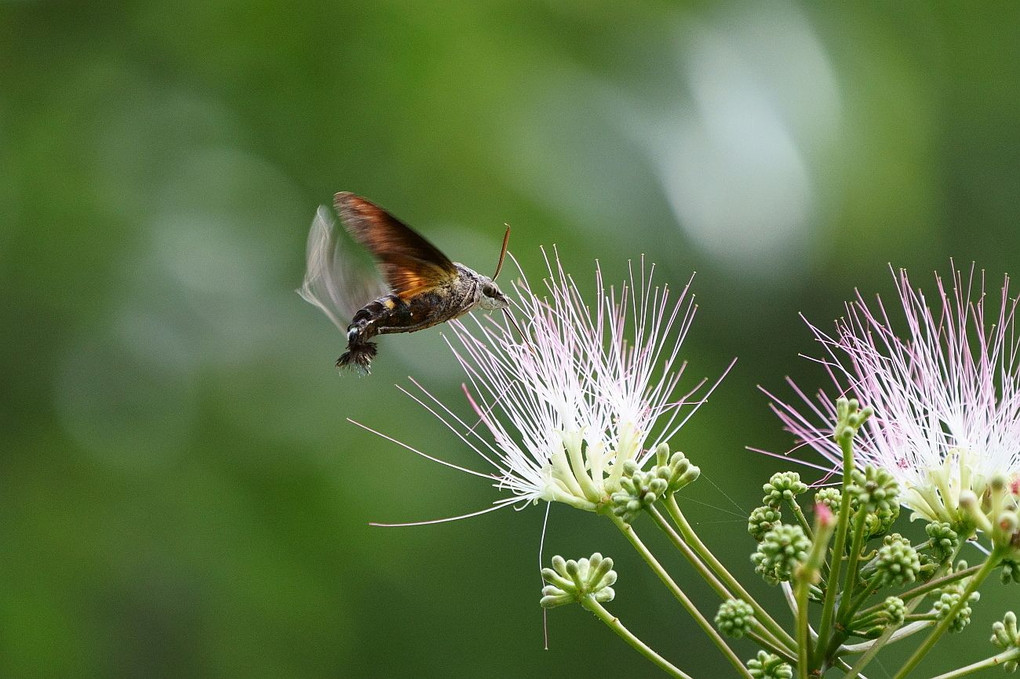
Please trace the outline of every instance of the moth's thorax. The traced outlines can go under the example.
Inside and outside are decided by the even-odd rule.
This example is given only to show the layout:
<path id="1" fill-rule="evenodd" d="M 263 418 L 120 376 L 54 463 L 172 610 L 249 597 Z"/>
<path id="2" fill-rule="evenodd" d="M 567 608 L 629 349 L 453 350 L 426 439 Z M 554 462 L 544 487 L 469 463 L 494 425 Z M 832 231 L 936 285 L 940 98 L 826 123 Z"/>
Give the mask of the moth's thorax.
<path id="1" fill-rule="evenodd" d="M 509 302 L 490 277 L 482 275 L 459 263 L 454 263 L 459 273 L 457 285 L 464 290 L 462 299 L 465 306 L 465 312 L 477 307 L 487 310 L 494 310 L 509 307 Z"/>
<path id="2" fill-rule="evenodd" d="M 478 307 L 487 310 L 502 309 L 508 306 L 508 300 L 490 278 L 482 275 L 463 265 L 455 263 L 458 274 L 441 285 L 416 294 L 406 299 L 390 294 L 375 300 L 366 305 L 355 314 L 349 327 L 360 339 L 367 339 L 377 334 L 385 334 L 417 331 L 454 319 Z"/>

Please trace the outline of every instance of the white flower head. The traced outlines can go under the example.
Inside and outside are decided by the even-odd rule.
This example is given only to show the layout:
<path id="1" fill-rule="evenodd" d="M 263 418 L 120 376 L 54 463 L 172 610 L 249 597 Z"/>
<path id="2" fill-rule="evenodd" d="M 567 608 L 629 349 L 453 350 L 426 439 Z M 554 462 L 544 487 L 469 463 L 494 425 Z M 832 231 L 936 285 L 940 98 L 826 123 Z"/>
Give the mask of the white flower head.
<path id="1" fill-rule="evenodd" d="M 704 379 L 679 398 L 674 393 L 686 366 L 678 356 L 696 311 L 688 284 L 674 300 L 667 286 L 652 285 L 654 265 L 646 270 L 643 259 L 620 289 L 605 286 L 597 267 L 595 300 L 587 303 L 557 258 L 547 259 L 548 276 L 544 292 L 534 292 L 524 279 L 516 283 L 515 324 L 486 316 L 452 324 L 456 340 L 449 343 L 467 376 L 465 392 L 478 422 L 473 427 L 415 382 L 423 395 L 412 395 L 493 467 L 490 472 L 469 472 L 492 479 L 495 487 L 510 492 L 490 508 L 552 500 L 590 511 L 598 511 L 619 488 L 625 462 L 646 466 L 659 444 L 671 440 L 719 382 L 707 387 Z"/>
<path id="2" fill-rule="evenodd" d="M 820 361 L 836 386 L 836 394 L 821 391 L 814 400 L 790 382 L 802 402 L 795 407 L 770 394 L 773 409 L 802 446 L 813 448 L 825 460 L 820 464 L 806 463 L 831 473 L 840 473 L 843 455 L 832 437 L 836 396 L 849 396 L 876 411 L 854 441 L 856 462 L 889 470 L 905 491 L 900 501 L 917 516 L 959 524 L 966 519 L 959 506 L 960 494 L 969 491 L 984 498 L 992 478 L 1020 478 L 1020 340 L 1015 331 L 1017 301 L 1009 297 L 1007 276 L 1002 283 L 1001 299 L 987 316 L 984 274 L 976 275 L 973 265 L 967 276 L 954 268 L 950 288 L 936 275 L 937 297 L 932 307 L 922 292 L 911 287 L 905 271 L 893 272 L 906 323 L 892 320 L 880 298 L 871 308 L 860 293 L 846 305 L 847 316 L 837 321 L 834 337 L 807 323 L 828 355 Z M 902 325 L 902 335 L 893 328 Z"/>

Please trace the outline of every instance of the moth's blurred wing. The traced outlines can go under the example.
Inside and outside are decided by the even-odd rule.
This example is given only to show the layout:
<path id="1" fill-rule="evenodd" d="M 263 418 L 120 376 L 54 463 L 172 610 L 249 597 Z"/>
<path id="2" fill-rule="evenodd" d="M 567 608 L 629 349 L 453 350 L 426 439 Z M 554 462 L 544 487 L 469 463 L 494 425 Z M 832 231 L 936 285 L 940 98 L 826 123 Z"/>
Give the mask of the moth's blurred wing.
<path id="1" fill-rule="evenodd" d="M 386 294 L 386 288 L 377 275 L 363 267 L 345 250 L 334 221 L 327 207 L 320 206 L 312 223 L 308 238 L 306 254 L 306 273 L 298 294 L 308 302 L 320 308 L 342 332 L 346 332 L 346 328 L 355 312 L 370 301 Z"/>
<path id="2" fill-rule="evenodd" d="M 457 276 L 458 272 L 454 265 L 443 253 L 412 229 L 378 206 L 363 198 L 348 192 L 340 192 L 335 195 L 335 206 L 346 228 L 353 238 L 364 246 L 379 260 L 382 273 L 394 294 L 406 300 L 426 290 L 441 286 Z"/>

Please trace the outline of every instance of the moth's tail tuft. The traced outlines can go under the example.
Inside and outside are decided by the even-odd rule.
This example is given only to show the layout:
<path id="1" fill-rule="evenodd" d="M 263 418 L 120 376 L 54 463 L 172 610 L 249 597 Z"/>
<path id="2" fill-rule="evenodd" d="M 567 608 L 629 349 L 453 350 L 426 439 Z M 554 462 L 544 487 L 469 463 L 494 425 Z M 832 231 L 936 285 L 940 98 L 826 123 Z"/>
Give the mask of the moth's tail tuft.
<path id="1" fill-rule="evenodd" d="M 356 372 L 361 376 L 366 376 L 370 374 L 370 367 L 372 360 L 377 354 L 377 343 L 368 341 L 354 341 L 349 343 L 347 351 L 338 358 L 336 365 L 339 368 L 348 368 Z"/>

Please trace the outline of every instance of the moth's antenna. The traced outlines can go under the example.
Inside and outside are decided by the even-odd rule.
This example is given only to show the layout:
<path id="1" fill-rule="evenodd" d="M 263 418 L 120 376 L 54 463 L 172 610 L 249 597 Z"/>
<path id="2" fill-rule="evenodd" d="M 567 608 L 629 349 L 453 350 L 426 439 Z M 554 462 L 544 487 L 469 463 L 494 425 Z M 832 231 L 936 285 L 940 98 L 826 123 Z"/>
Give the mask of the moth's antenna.
<path id="1" fill-rule="evenodd" d="M 492 277 L 492 281 L 496 279 L 501 271 L 508 248 L 508 244 L 510 235 L 510 225 L 505 223 L 506 229 L 503 240 L 501 251 L 495 272 Z"/>

